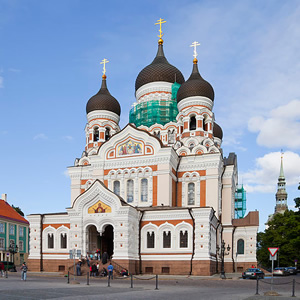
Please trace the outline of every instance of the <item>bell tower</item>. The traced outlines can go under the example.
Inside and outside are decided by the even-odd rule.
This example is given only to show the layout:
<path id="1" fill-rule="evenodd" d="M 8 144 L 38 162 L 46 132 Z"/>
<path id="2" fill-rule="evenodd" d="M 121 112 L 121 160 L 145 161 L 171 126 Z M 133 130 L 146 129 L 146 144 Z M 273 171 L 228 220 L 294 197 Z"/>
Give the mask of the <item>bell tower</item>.
<path id="1" fill-rule="evenodd" d="M 286 185 L 284 173 L 283 168 L 283 151 L 281 154 L 281 160 L 280 173 L 278 179 L 276 196 L 276 200 L 275 213 L 283 213 L 288 209 L 287 202 L 287 198 Z"/>

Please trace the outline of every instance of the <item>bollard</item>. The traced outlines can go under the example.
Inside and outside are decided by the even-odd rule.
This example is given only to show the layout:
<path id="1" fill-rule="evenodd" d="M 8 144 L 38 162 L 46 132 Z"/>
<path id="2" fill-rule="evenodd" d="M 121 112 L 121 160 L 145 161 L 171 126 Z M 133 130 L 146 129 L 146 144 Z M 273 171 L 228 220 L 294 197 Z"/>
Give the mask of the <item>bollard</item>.
<path id="1" fill-rule="evenodd" d="M 258 287 L 259 279 L 257 276 L 256 281 L 256 294 L 254 295 L 259 295 L 258 291 Z"/>
<path id="2" fill-rule="evenodd" d="M 133 275 L 131 273 L 130 277 L 131 275 L 131 288 L 133 288 Z"/>
<path id="3" fill-rule="evenodd" d="M 89 272 L 87 272 L 87 285 L 89 285 Z"/>
<path id="4" fill-rule="evenodd" d="M 295 279 L 293 279 L 292 292 L 292 297 L 295 297 Z"/>
<path id="5" fill-rule="evenodd" d="M 158 275 L 156 275 L 156 286 L 155 290 L 158 290 Z"/>
<path id="6" fill-rule="evenodd" d="M 108 274 L 108 287 L 110 287 L 110 276 Z"/>
<path id="7" fill-rule="evenodd" d="M 68 278 L 67 282 L 69 285 L 70 281 L 69 276 L 70 275 L 68 270 Z"/>

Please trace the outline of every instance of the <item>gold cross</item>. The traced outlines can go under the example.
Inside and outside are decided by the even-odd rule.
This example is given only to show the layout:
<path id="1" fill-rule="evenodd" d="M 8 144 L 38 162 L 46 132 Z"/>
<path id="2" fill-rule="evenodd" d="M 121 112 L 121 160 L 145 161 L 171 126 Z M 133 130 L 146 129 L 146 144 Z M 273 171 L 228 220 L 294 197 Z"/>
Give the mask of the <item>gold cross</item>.
<path id="1" fill-rule="evenodd" d="M 160 25 L 160 30 L 159 28 L 160 35 L 157 36 L 160 38 L 162 38 L 163 34 L 162 33 L 161 26 L 164 22 L 165 23 L 167 22 L 165 20 L 160 18 L 160 19 L 156 21 L 159 22 L 154 24 L 156 25 Z"/>
<path id="2" fill-rule="evenodd" d="M 199 43 L 195 41 L 196 42 L 193 42 L 190 46 L 190 47 L 194 47 L 194 54 L 193 55 L 195 59 L 196 59 L 198 55 L 196 49 L 196 47 L 200 45 L 200 43 Z"/>
<path id="3" fill-rule="evenodd" d="M 101 64 L 103 64 L 103 75 L 105 75 L 106 71 L 106 69 L 105 64 L 109 62 L 108 60 L 104 58 L 100 63 Z"/>

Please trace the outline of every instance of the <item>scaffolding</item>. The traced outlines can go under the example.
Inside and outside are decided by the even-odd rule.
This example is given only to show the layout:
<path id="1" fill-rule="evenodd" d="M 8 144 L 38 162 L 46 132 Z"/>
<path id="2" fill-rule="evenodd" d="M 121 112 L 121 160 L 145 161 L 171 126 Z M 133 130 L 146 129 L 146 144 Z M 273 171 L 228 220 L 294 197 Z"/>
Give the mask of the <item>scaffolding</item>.
<path id="1" fill-rule="evenodd" d="M 244 185 L 238 185 L 236 189 L 235 196 L 235 219 L 239 219 L 244 217 L 246 212 L 246 192 L 243 186 Z"/>
<path id="2" fill-rule="evenodd" d="M 138 103 L 130 110 L 129 118 L 129 122 L 134 124 L 138 127 L 142 125 L 149 127 L 155 124 L 159 124 L 164 125 L 170 122 L 176 122 L 176 117 L 178 113 L 177 102 L 174 100 L 150 100 L 150 101 Z"/>

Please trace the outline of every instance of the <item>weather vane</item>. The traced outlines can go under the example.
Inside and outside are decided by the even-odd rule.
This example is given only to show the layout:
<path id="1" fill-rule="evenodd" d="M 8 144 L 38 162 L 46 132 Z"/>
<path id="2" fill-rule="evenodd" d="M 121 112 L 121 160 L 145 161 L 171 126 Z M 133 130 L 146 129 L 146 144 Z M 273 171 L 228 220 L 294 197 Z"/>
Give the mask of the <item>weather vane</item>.
<path id="1" fill-rule="evenodd" d="M 162 29 L 161 31 L 162 26 L 160 26 L 164 23 L 166 23 L 166 22 L 165 20 L 160 18 L 160 19 L 156 21 L 158 22 L 154 24 L 156 25 L 160 25 L 159 33 L 161 33 L 157 36 L 160 38 L 159 41 L 161 43 L 163 42 L 162 37 L 164 34 L 162 34 Z"/>
<path id="2" fill-rule="evenodd" d="M 100 63 L 101 64 L 103 64 L 103 76 L 106 76 L 106 68 L 105 64 L 109 62 L 108 60 L 104 58 Z"/>
<path id="3" fill-rule="evenodd" d="M 194 47 L 194 52 L 193 57 L 194 55 L 194 60 L 197 60 L 197 56 L 198 56 L 196 49 L 196 47 L 200 45 L 201 44 L 195 41 L 190 45 L 190 47 Z"/>

